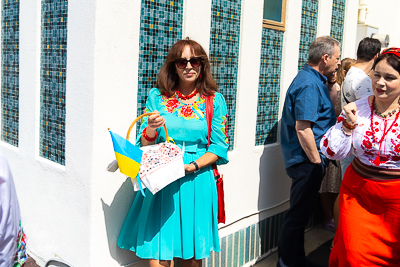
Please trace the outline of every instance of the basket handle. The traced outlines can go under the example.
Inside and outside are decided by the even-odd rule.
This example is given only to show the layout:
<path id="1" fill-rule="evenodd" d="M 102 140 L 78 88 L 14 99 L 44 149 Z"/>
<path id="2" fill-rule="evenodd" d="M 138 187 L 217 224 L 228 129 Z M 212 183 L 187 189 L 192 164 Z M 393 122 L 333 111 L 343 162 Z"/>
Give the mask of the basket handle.
<path id="1" fill-rule="evenodd" d="M 128 130 L 127 134 L 126 139 L 129 140 L 130 133 L 133 127 L 136 123 L 138 121 L 143 117 L 153 115 L 158 113 L 155 112 L 148 112 L 150 113 L 145 113 L 139 116 L 133 121 Z M 166 139 L 168 143 L 169 141 L 169 137 L 167 129 L 165 123 L 163 126 L 166 134 Z"/>

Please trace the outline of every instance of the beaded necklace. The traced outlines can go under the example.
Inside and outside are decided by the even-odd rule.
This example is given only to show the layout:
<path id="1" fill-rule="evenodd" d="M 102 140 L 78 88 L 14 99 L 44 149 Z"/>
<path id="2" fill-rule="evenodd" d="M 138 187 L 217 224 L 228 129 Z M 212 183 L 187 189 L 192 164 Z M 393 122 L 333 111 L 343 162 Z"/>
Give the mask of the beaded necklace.
<path id="1" fill-rule="evenodd" d="M 385 119 L 388 117 L 389 117 L 395 113 L 398 107 L 397 107 L 387 114 L 386 115 L 379 112 L 377 107 L 375 103 L 375 98 L 374 96 L 372 104 L 373 102 L 374 113 L 378 116 Z"/>
<path id="2" fill-rule="evenodd" d="M 192 93 L 186 96 L 183 95 L 180 91 L 176 90 L 176 91 L 178 98 L 183 99 L 181 100 L 186 100 L 190 99 L 195 96 L 198 92 L 196 88 Z"/>
<path id="3" fill-rule="evenodd" d="M 397 120 L 399 118 L 400 112 L 397 112 L 396 116 L 394 120 L 388 129 L 386 131 L 387 125 L 387 116 L 383 117 L 384 119 L 384 125 L 383 134 L 380 140 L 378 141 L 375 136 L 375 130 L 373 126 L 373 113 L 377 114 L 374 111 L 375 108 L 376 110 L 375 99 L 375 95 L 372 100 L 371 111 L 370 119 L 371 123 L 371 128 L 373 140 L 374 142 L 379 144 L 379 148 L 377 157 L 371 162 L 377 166 L 379 166 L 381 162 L 380 160 L 380 156 L 381 146 L 384 139 L 389 131 L 390 131 Z M 396 111 L 398 107 L 396 109 L 392 111 L 392 114 Z"/>

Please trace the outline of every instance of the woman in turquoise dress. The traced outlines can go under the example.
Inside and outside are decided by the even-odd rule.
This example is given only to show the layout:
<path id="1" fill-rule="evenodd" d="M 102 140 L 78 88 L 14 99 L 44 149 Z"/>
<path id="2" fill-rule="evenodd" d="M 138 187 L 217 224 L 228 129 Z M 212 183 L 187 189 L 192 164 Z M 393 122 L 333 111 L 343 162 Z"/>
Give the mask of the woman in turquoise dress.
<path id="1" fill-rule="evenodd" d="M 218 198 L 214 176 L 210 165 L 216 162 L 219 165 L 228 163 L 227 153 L 228 149 L 228 141 L 226 129 L 226 122 L 227 107 L 223 96 L 217 92 L 217 85 L 211 74 L 209 61 L 205 51 L 198 43 L 192 40 L 187 39 L 179 41 L 172 46 L 165 62 L 159 73 L 157 81 L 157 88 L 150 89 L 145 112 L 156 112 L 156 114 L 143 119 L 137 139 L 137 146 L 145 146 L 166 141 L 165 131 L 162 126 L 166 124 L 170 135 L 178 146 L 184 151 L 185 176 L 169 185 L 154 195 L 145 189 L 146 198 L 137 193 L 120 233 L 117 243 L 120 248 L 135 251 L 139 258 L 150 259 L 149 266 L 173 266 L 173 258 L 182 258 L 182 266 L 201 266 L 202 259 L 210 257 L 211 251 L 220 252 L 217 217 L 218 207 Z M 214 111 L 211 130 L 211 143 L 208 148 L 208 134 L 206 117 L 205 96 L 213 96 Z"/>

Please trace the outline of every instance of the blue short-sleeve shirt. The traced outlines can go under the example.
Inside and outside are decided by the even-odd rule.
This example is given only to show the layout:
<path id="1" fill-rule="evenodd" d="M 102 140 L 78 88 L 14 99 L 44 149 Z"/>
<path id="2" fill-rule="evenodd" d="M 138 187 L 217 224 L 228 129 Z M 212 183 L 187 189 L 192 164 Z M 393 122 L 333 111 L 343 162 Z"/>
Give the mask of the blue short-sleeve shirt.
<path id="1" fill-rule="evenodd" d="M 325 160 L 326 158 L 320 151 L 319 143 L 322 137 L 331 126 L 335 124 L 335 110 L 330 98 L 326 84 L 327 78 L 306 64 L 303 68 L 297 75 L 290 86 L 287 92 L 283 109 L 281 124 L 281 146 L 286 168 L 298 163 L 308 161 L 308 158 L 300 144 L 295 127 L 296 121 L 301 120 L 310 121 L 317 147 L 322 159 Z"/>

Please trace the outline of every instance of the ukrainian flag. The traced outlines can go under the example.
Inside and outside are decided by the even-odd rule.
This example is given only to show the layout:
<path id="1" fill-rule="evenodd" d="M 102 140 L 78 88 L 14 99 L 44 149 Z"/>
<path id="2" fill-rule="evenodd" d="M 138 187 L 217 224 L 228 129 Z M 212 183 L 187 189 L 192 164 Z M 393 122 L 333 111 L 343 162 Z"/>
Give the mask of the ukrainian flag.
<path id="1" fill-rule="evenodd" d="M 117 161 L 121 173 L 126 175 L 132 178 L 136 178 L 138 174 L 140 169 L 140 165 L 143 151 L 131 143 L 126 139 L 110 131 L 111 136 Z"/>

